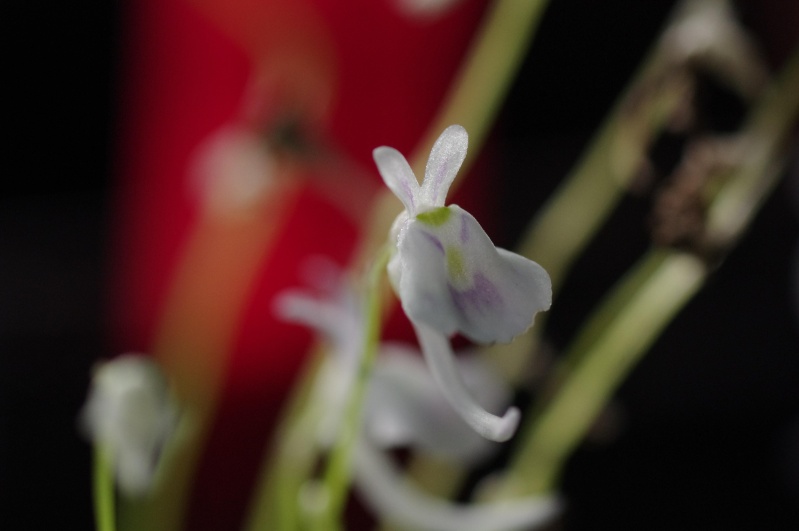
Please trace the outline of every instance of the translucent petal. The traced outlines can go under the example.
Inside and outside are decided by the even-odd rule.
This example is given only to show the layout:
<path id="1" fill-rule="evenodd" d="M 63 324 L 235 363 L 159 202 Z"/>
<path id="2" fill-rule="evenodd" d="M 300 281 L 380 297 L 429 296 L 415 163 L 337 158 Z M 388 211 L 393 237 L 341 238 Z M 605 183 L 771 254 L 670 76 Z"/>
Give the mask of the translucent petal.
<path id="1" fill-rule="evenodd" d="M 549 523 L 561 510 L 561 503 L 556 497 L 546 496 L 497 502 L 486 504 L 463 505 L 432 497 L 414 488 L 402 478 L 394 465 L 387 457 L 364 440 L 360 440 L 356 448 L 354 461 L 356 486 L 362 499 L 381 517 L 402 527 L 430 531 L 533 531 Z"/>
<path id="2" fill-rule="evenodd" d="M 425 175 L 421 188 L 420 203 L 425 206 L 443 206 L 449 189 L 466 156 L 468 144 L 468 135 L 463 127 L 455 124 L 445 129 L 434 144 L 426 166 Z"/>
<path id="3" fill-rule="evenodd" d="M 473 462 L 486 456 L 496 447 L 469 427 L 445 399 L 418 352 L 398 345 L 388 344 L 381 347 L 381 355 L 375 366 L 368 394 L 365 424 L 369 438 L 382 447 L 410 446 L 421 449 L 442 459 Z M 501 408 L 510 401 L 510 390 L 477 356 L 462 356 L 457 361 L 458 369 L 469 390 L 478 398 L 481 405 L 490 409 Z"/>
<path id="4" fill-rule="evenodd" d="M 124 493 L 138 496 L 148 489 L 153 478 L 162 446 L 173 431 L 177 422 L 178 413 L 165 379 L 158 366 L 147 356 L 128 354 L 104 363 L 95 371 L 88 399 L 81 413 L 81 423 L 86 434 L 94 443 L 103 447 L 109 454 L 113 463 L 117 482 Z"/>
<path id="5" fill-rule="evenodd" d="M 357 358 L 360 347 L 363 324 L 356 301 L 345 293 L 334 299 L 317 298 L 299 290 L 285 290 L 276 297 L 274 304 L 274 310 L 279 317 L 289 322 L 306 325 L 325 336 L 334 346 L 334 353 L 344 365 L 354 367 L 357 363 Z"/>
<path id="6" fill-rule="evenodd" d="M 509 408 L 502 418 L 485 410 L 473 397 L 469 392 L 458 370 L 449 341 L 444 335 L 422 323 L 412 321 L 426 360 L 435 379 L 445 397 L 463 419 L 467 423 L 479 434 L 488 439 L 499 442 L 507 441 L 514 435 L 520 419 L 520 411 L 514 407 Z"/>
<path id="7" fill-rule="evenodd" d="M 394 148 L 383 146 L 376 148 L 373 152 L 373 157 L 380 173 L 386 185 L 401 201 L 409 213 L 415 213 L 418 207 L 417 202 L 420 186 L 410 166 L 402 154 Z"/>
<path id="8" fill-rule="evenodd" d="M 508 342 L 531 326 L 536 312 L 548 309 L 551 303 L 551 282 L 545 270 L 534 262 L 518 255 L 495 247 L 473 216 L 457 206 L 443 207 L 441 216 L 422 221 L 422 215 L 410 221 L 399 242 L 399 252 L 401 260 L 399 291 L 404 310 L 413 321 L 425 323 L 448 336 L 458 332 L 479 343 Z M 443 210 L 450 211 L 445 217 Z"/>

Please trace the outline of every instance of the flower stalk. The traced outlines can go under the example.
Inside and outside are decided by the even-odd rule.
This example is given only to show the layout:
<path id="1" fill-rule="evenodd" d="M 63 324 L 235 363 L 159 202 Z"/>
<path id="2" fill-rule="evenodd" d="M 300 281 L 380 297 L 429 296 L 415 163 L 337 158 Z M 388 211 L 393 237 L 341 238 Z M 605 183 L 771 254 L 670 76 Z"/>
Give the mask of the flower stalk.
<path id="1" fill-rule="evenodd" d="M 384 247 L 377 256 L 370 271 L 365 306 L 366 324 L 364 332 L 363 345 L 358 369 L 351 393 L 348 399 L 342 425 L 330 454 L 323 478 L 325 505 L 321 521 L 326 522 L 324 529 L 336 529 L 339 525 L 349 489 L 352 473 L 352 456 L 360 428 L 368 382 L 378 351 L 382 320 L 381 301 L 384 290 L 382 284 L 383 275 L 391 255 L 390 248 Z"/>
<path id="2" fill-rule="evenodd" d="M 114 478 L 111 463 L 103 444 L 95 443 L 93 450 L 93 502 L 96 531 L 116 531 Z"/>

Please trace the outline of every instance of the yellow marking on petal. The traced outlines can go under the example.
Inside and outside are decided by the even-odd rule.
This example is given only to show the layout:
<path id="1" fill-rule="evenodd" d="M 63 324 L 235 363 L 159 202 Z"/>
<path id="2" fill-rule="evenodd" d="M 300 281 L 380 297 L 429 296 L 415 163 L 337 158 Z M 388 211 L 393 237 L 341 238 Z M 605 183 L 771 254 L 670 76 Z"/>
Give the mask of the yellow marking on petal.
<path id="1" fill-rule="evenodd" d="M 449 247 L 446 249 L 447 271 L 451 279 L 458 283 L 461 283 L 467 280 L 465 263 L 461 251 L 458 247 Z"/>
<path id="2" fill-rule="evenodd" d="M 416 217 L 417 220 L 427 225 L 437 227 L 442 225 L 448 221 L 451 216 L 451 210 L 447 207 L 439 207 L 432 210 L 418 214 Z"/>

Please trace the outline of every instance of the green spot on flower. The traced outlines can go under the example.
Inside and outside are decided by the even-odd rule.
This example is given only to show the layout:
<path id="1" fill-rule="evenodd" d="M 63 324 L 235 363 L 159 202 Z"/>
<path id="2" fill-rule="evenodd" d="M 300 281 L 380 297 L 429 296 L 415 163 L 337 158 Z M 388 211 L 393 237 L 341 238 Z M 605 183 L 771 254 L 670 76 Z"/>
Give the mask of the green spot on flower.
<path id="1" fill-rule="evenodd" d="M 447 270 L 450 277 L 453 281 L 460 282 L 466 280 L 466 270 L 464 260 L 461 251 L 458 247 L 448 247 L 446 250 Z"/>
<path id="2" fill-rule="evenodd" d="M 416 216 L 416 219 L 424 224 L 436 227 L 442 225 L 448 221 L 451 216 L 451 212 L 449 207 L 439 207 L 432 210 L 421 213 Z"/>

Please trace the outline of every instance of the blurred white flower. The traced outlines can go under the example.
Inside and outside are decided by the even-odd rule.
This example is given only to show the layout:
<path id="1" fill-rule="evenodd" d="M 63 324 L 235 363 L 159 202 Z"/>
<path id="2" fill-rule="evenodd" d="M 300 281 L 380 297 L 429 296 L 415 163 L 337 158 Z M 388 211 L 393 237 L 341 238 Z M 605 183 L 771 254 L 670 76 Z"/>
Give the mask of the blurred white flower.
<path id="1" fill-rule="evenodd" d="M 406 482 L 383 449 L 413 447 L 443 460 L 453 460 L 463 464 L 472 464 L 490 455 L 498 446 L 479 435 L 467 425 L 444 398 L 417 351 L 409 346 L 393 343 L 383 343 L 374 367 L 366 395 L 362 432 L 358 438 L 354 453 L 354 470 L 356 486 L 362 498 L 375 513 L 402 526 L 431 531 L 531 530 L 549 522 L 562 508 L 558 498 L 551 496 L 475 505 L 465 505 L 431 497 Z M 317 375 L 311 400 L 315 410 L 305 424 L 320 418 L 317 435 L 321 444 L 330 446 L 341 423 L 349 391 L 355 379 L 361 354 L 364 317 L 353 289 L 332 265 L 316 262 L 311 278 L 321 293 L 317 296 L 297 289 L 284 292 L 276 301 L 276 312 L 287 320 L 307 325 L 322 335 L 329 344 L 329 353 Z M 462 355 L 456 361 L 458 374 L 483 406 L 493 409 L 507 406 L 511 396 L 510 388 L 476 355 Z M 305 491 L 306 503 L 314 504 L 319 493 L 312 489 Z"/>
<path id="2" fill-rule="evenodd" d="M 399 10 L 409 16 L 421 19 L 433 19 L 452 11 L 458 4 L 462 3 L 461 0 L 395 0 L 395 3 Z"/>
<path id="3" fill-rule="evenodd" d="M 416 529 L 420 531 L 532 531 L 550 523 L 562 510 L 562 502 L 558 497 L 551 495 L 476 504 L 460 504 L 431 496 L 413 487 L 410 483 L 403 479 L 393 463 L 385 454 L 362 438 L 358 443 L 354 457 L 356 485 L 363 500 L 386 520 L 401 527 Z"/>
<path id="4" fill-rule="evenodd" d="M 80 416 L 81 425 L 88 438 L 105 452 L 113 465 L 115 477 L 120 490 L 127 495 L 141 495 L 150 488 L 163 445 L 174 429 L 178 418 L 178 411 L 165 378 L 157 364 L 146 355 L 126 354 L 101 364 L 94 371 L 88 397 Z"/>
<path id="5" fill-rule="evenodd" d="M 701 66 L 716 74 L 722 80 L 741 92 L 746 97 L 755 97 L 768 79 L 767 63 L 747 30 L 740 24 L 732 2 L 728 0 L 686 0 L 680 4 L 671 23 L 661 38 L 668 60 L 675 64 L 690 63 L 693 68 Z"/>
<path id="6" fill-rule="evenodd" d="M 382 343 L 368 386 L 363 421 L 365 434 L 373 442 L 384 448 L 411 446 L 443 459 L 473 462 L 487 455 L 494 447 L 490 442 L 479 436 L 462 420 L 444 398 L 416 349 L 397 343 Z M 324 409 L 317 435 L 323 444 L 331 444 L 345 410 L 347 396 L 356 376 L 363 342 L 364 317 L 353 288 L 339 275 L 339 283 L 329 282 L 331 271 L 324 273 L 317 267 L 322 286 L 318 297 L 303 291 L 286 291 L 276 301 L 276 312 L 285 319 L 312 327 L 329 342 L 331 355 L 323 361 L 314 390 L 314 402 Z M 458 358 L 457 370 L 483 406 L 494 409 L 506 406 L 511 396 L 510 390 L 483 361 L 471 354 Z"/>
<path id="7" fill-rule="evenodd" d="M 466 424 L 444 397 L 418 351 L 404 345 L 385 343 L 381 347 L 380 357 L 375 365 L 368 393 L 365 422 L 369 438 L 383 448 L 411 446 L 444 460 L 453 460 L 463 463 L 473 463 L 491 454 L 497 445 L 480 436 Z M 511 397 L 511 390 L 485 362 L 474 354 L 461 354 L 457 359 L 458 372 L 481 405 L 492 410 L 507 407 Z"/>
<path id="8" fill-rule="evenodd" d="M 456 205 L 444 206 L 446 195 L 466 155 L 468 140 L 466 130 L 454 124 L 444 131 L 434 145 L 427 163 L 424 181 L 420 187 L 406 159 L 395 149 L 383 146 L 374 150 L 374 158 L 384 182 L 402 202 L 406 209 L 395 221 L 392 231 L 397 249 L 388 266 L 390 279 L 401 300 L 403 308 L 415 327 L 424 352 L 434 376 L 452 404 L 472 427 L 487 438 L 500 441 L 510 439 L 518 423 L 519 412 L 513 408 L 501 419 L 485 411 L 471 399 L 454 367 L 448 337 L 458 332 L 478 343 L 508 342 L 532 326 L 535 314 L 549 308 L 551 303 L 551 281 L 545 270 L 533 261 L 500 248 L 496 248 L 474 217 Z"/>
<path id="9" fill-rule="evenodd" d="M 244 211 L 256 205 L 274 184 L 277 164 L 269 150 L 266 140 L 255 131 L 243 126 L 226 126 L 217 131 L 201 145 L 195 157 L 193 173 L 193 183 L 200 200 L 206 209 L 215 215 L 227 216 Z"/>

